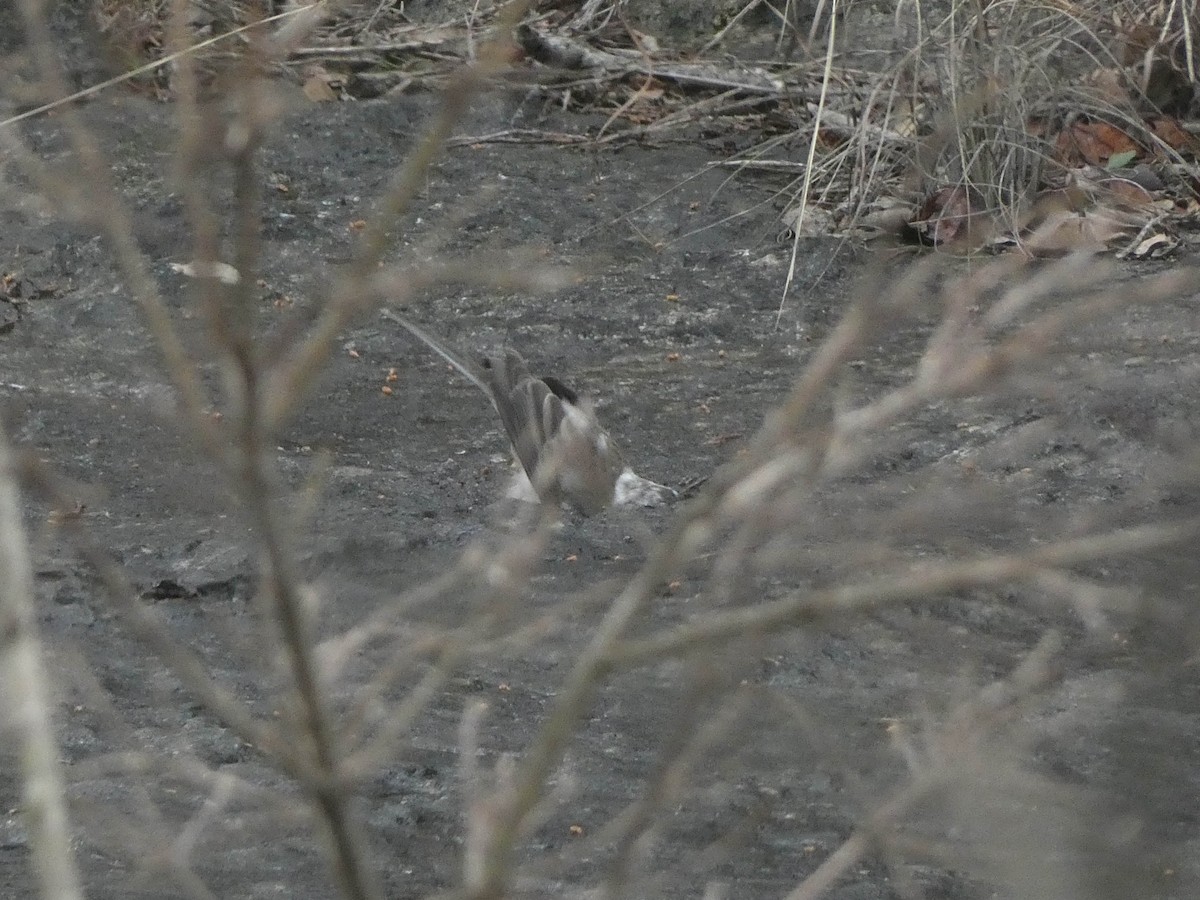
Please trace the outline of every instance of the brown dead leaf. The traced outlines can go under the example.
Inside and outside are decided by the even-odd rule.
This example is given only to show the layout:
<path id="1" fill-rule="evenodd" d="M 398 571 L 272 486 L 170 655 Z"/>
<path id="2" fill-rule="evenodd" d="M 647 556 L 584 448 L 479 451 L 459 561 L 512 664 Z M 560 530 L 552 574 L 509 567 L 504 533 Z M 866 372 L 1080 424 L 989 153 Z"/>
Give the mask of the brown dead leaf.
<path id="1" fill-rule="evenodd" d="M 1106 122 L 1100 121 L 1088 121 L 1080 117 L 1063 129 L 1056 138 L 1054 148 L 1055 158 L 1064 165 L 1074 168 L 1084 165 L 1105 166 L 1111 157 L 1119 153 L 1133 152 L 1136 158 L 1144 154 L 1143 148 L 1124 131 Z"/>
<path id="2" fill-rule="evenodd" d="M 1169 116 L 1163 116 L 1148 120 L 1147 124 L 1152 132 L 1169 147 L 1177 152 L 1195 154 L 1200 150 L 1200 142 L 1190 133 L 1183 128 L 1178 120 Z"/>
<path id="3" fill-rule="evenodd" d="M 1103 197 L 1126 207 L 1133 208 L 1147 208 L 1155 205 L 1155 198 L 1148 190 L 1132 180 L 1121 177 L 1110 177 L 1097 182 L 1096 187 Z"/>
<path id="4" fill-rule="evenodd" d="M 1083 84 L 1086 91 L 1096 102 L 1124 108 L 1132 107 L 1132 99 L 1126 85 L 1127 81 L 1120 69 L 1114 67 L 1096 68 L 1085 77 Z"/>
<path id="5" fill-rule="evenodd" d="M 964 185 L 939 187 L 925 199 L 916 215 L 908 223 L 922 242 L 936 246 L 940 246 L 966 238 L 973 230 L 977 230 L 984 215 L 984 203 L 978 193 Z"/>
<path id="6" fill-rule="evenodd" d="M 302 89 L 307 98 L 314 103 L 334 101 L 338 98 L 326 79 L 318 75 L 314 75 L 306 80 Z"/>
<path id="7" fill-rule="evenodd" d="M 1040 227 L 1021 242 L 1022 248 L 1031 255 L 1037 257 L 1056 257 L 1078 252 L 1100 253 L 1106 250 L 1119 239 L 1130 235 L 1129 223 L 1102 213 L 1081 214 L 1064 210 L 1049 215 Z"/>

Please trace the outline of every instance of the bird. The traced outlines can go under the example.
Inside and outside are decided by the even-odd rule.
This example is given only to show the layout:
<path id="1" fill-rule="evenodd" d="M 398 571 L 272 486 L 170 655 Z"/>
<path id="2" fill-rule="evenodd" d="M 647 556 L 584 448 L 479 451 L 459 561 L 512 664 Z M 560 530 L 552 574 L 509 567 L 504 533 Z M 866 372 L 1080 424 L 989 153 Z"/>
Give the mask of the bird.
<path id="1" fill-rule="evenodd" d="M 521 470 L 507 495 L 522 500 L 569 507 L 587 517 L 613 506 L 658 506 L 679 495 L 671 488 L 636 475 L 598 418 L 592 403 L 554 376 L 534 376 L 522 356 L 512 348 L 474 361 L 408 319 L 385 308 L 383 315 L 400 325 L 443 358 L 487 396 L 498 414 Z"/>

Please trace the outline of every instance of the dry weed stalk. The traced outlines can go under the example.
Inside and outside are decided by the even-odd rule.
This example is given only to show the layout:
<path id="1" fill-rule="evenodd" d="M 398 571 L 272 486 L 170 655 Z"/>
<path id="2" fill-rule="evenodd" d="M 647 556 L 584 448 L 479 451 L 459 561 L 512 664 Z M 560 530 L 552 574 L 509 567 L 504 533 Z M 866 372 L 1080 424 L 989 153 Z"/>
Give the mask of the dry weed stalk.
<path id="1" fill-rule="evenodd" d="M 23 793 L 23 814 L 30 838 L 35 873 L 42 897 L 78 900 L 83 896 L 74 857 L 56 741 L 51 722 L 50 683 L 43 662 L 36 624 L 32 570 L 13 464 L 13 455 L 6 434 L 0 428 L 0 686 L 0 732 L 17 736 Z"/>
<path id="2" fill-rule="evenodd" d="M 187 1 L 174 2 L 168 31 L 177 52 L 181 143 L 181 180 L 196 241 L 196 268 L 211 272 L 219 261 L 221 221 L 205 171 L 212 147 L 221 147 L 233 175 L 234 284 L 202 277 L 198 295 L 222 364 L 224 399 L 217 405 L 200 382 L 198 365 L 187 352 L 135 238 L 130 211 L 117 195 L 103 152 L 74 109 L 65 108 L 61 116 L 75 156 L 92 188 L 87 206 L 76 206 L 107 240 L 133 298 L 138 303 L 179 399 L 181 422 L 233 488 L 257 541 L 261 582 L 258 595 L 264 620 L 274 622 L 292 690 L 283 724 L 262 722 L 229 694 L 134 591 L 123 571 L 94 543 L 78 520 L 71 526 L 114 603 L 198 698 L 248 741 L 262 750 L 302 785 L 312 802 L 314 817 L 325 834 L 331 867 L 343 897 L 363 900 L 382 895 L 365 840 L 349 810 L 345 757 L 318 662 L 309 591 L 297 568 L 290 523 L 282 505 L 271 452 L 274 438 L 327 360 L 334 337 L 386 290 L 403 297 L 449 274 L 443 269 L 381 277 L 377 271 L 396 222 L 421 187 L 426 171 L 481 82 L 503 65 L 503 40 L 488 43 L 448 89 L 442 112 L 385 194 L 359 254 L 311 330 L 274 360 L 257 350 L 256 279 L 261 256 L 259 175 L 256 154 L 274 115 L 270 95 L 257 72 L 315 25 L 326 4 L 318 4 L 267 42 L 255 31 L 230 80 L 239 107 L 235 120 L 222 124 L 201 97 L 186 28 Z M 44 91 L 55 98 L 68 95 L 41 2 L 27 0 L 22 5 L 32 55 L 38 62 Z M 62 501 L 61 483 L 39 466 L 36 482 L 53 500 Z M 8 142 L 35 177 L 45 170 L 14 135 Z M 518 2 L 499 18 L 497 33 L 509 31 L 523 8 Z M 410 698 L 418 710 L 431 692 L 420 686 Z M 209 412 L 224 407 L 226 425 L 218 426 Z M 497 277 L 515 282 L 510 269 L 500 269 Z M 203 885 L 191 883 L 189 893 L 204 895 Z M 448 660 L 464 653 L 460 640 Z M 51 177 L 39 181 L 54 190 Z M 190 827 L 204 827 L 204 816 Z"/>
<path id="3" fill-rule="evenodd" d="M 205 148 L 221 146 L 234 177 L 232 228 L 239 281 L 231 287 L 203 278 L 197 292 L 220 357 L 223 391 L 219 405 L 204 386 L 134 239 L 129 213 L 116 194 L 97 143 L 69 109 L 62 120 L 95 192 L 89 219 L 103 233 L 144 316 L 180 401 L 180 420 L 236 492 L 257 541 L 260 617 L 273 628 L 290 689 L 281 722 L 258 718 L 181 642 L 78 520 L 67 523 L 117 609 L 208 709 L 300 785 L 322 830 L 341 896 L 361 900 L 382 896 L 377 868 L 352 808 L 353 788 L 392 757 L 439 689 L 468 656 L 541 639 L 553 623 L 523 621 L 513 612 L 541 555 L 545 533 L 472 554 L 438 583 L 418 588 L 351 632 L 319 645 L 311 589 L 299 569 L 295 532 L 271 458 L 275 437 L 300 407 L 343 329 L 384 297 L 409 296 L 429 285 L 472 274 L 463 263 L 442 261 L 418 270 L 378 270 L 398 218 L 414 201 L 427 172 L 484 76 L 499 69 L 502 53 L 493 45 L 449 87 L 444 108 L 384 194 L 359 256 L 339 280 L 310 330 L 268 354 L 259 349 L 254 290 L 260 259 L 257 150 L 272 122 L 271 104 L 253 68 L 275 50 L 258 43 L 243 62 L 238 120 L 223 126 L 205 110 L 187 54 L 180 56 L 181 171 L 199 264 L 220 263 L 222 217 L 204 178 Z M 871 284 L 818 350 L 744 454 L 717 472 L 701 495 L 681 511 L 640 570 L 619 589 L 522 756 L 483 773 L 474 758 L 483 711 L 473 708 L 462 719 L 461 740 L 469 802 L 461 897 L 507 897 L 525 873 L 520 844 L 563 802 L 563 791 L 551 786 L 596 694 L 619 673 L 784 632 L 799 632 L 886 606 L 922 601 L 963 588 L 1031 581 L 1068 596 L 1080 580 L 1070 570 L 1120 554 L 1133 555 L 1195 539 L 1200 521 L 1151 522 L 1052 540 L 1029 551 L 903 563 L 828 587 L 791 590 L 786 597 L 720 609 L 738 582 L 787 569 L 778 541 L 794 540 L 819 488 L 856 471 L 870 454 L 890 445 L 889 428 L 935 403 L 1000 393 L 1013 377 L 1046 362 L 1072 330 L 1122 308 L 1130 299 L 1071 259 L 1032 276 L 1008 258 L 934 289 L 934 272 L 919 266 L 888 291 Z M 1003 685 L 992 686 L 953 714 L 928 743 L 942 750 L 792 893 L 795 899 L 817 896 L 867 853 L 914 803 L 968 771 L 972 749 L 1009 722 L 1015 708 L 1051 680 L 1056 644 L 1050 636 Z M 725 672 L 698 678 L 641 801 L 626 806 L 598 830 L 597 841 L 617 844 L 608 891 L 617 897 L 635 880 L 639 851 L 711 748 L 733 734 L 751 699 Z M 447 592 L 470 588 L 489 600 L 461 628 L 431 629 L 402 642 L 342 715 L 329 690 L 355 650 L 389 633 L 402 614 Z M 890 330 L 928 308 L 930 295 L 941 301 L 938 320 L 909 380 L 858 406 L 838 402 L 838 389 L 848 364 Z M 714 605 L 682 624 L 635 631 L 666 581 L 697 562 L 708 563 Z M 208 800 L 172 844 L 184 860 L 239 786 L 203 769 L 190 775 L 206 786 Z M 1144 283 L 1137 299 L 1148 303 L 1200 288 L 1195 272 L 1181 270 Z M 25 578 L 0 598 L 14 603 L 30 596 L 23 538 L 8 528 L 1 550 L 16 554 L 4 573 Z M 11 615 L 24 676 L 40 680 L 23 610 Z M 28 774 L 28 788 L 48 791 L 47 822 L 55 826 L 62 793 L 51 770 Z M 35 50 L 44 61 L 53 58 L 39 3 L 24 4 Z M 490 277 L 493 284 L 555 284 L 554 273 L 521 274 L 511 264 Z M 29 479 L 59 505 L 68 505 L 62 483 L 42 467 L 30 466 Z M 71 897 L 70 871 L 37 859 L 39 875 Z M 0 525 L 16 520 L 16 501 L 0 480 Z M 182 1 L 173 7 L 172 42 L 186 45 Z M 389 700 L 398 682 L 429 660 L 400 701 Z M 65 825 L 48 831 L 66 866 Z M 723 701 L 706 721 L 700 696 L 710 692 Z M 49 62 L 42 76 L 51 91 L 64 87 Z M 111 761 L 137 772 L 149 768 L 141 757 Z M 35 737 L 48 742 L 42 701 Z M 33 154 L 13 143 L 31 170 L 39 170 Z M 208 414 L 218 404 L 226 414 L 220 426 Z M 185 885 L 194 896 L 206 896 L 203 883 Z"/>
<path id="4" fill-rule="evenodd" d="M 786 900 L 816 900 L 826 894 L 851 866 L 855 865 L 875 848 L 885 845 L 908 811 L 931 795 L 965 777 L 970 781 L 981 780 L 982 771 L 994 763 L 994 754 L 987 751 L 987 743 L 1009 729 L 1032 697 L 1044 690 L 1061 675 L 1055 662 L 1062 643 L 1058 633 L 1049 632 L 1030 652 L 1006 681 L 993 683 L 951 712 L 936 732 L 925 737 L 925 742 L 932 752 L 917 762 L 907 784 L 879 803 L 859 829 L 786 896 Z M 897 731 L 897 742 L 906 741 Z"/>
<path id="5" fill-rule="evenodd" d="M 755 572 L 782 567 L 763 525 L 788 548 L 787 533 L 807 517 L 816 487 L 852 472 L 867 455 L 886 443 L 887 427 L 931 404 L 962 397 L 1002 393 L 1008 378 L 1049 362 L 1056 347 L 1073 331 L 1132 302 L 1125 285 L 1101 289 L 1104 267 L 1083 258 L 1069 259 L 1029 278 L 1021 261 L 1007 257 L 942 287 L 944 317 L 933 333 L 911 380 L 866 405 L 829 414 L 828 401 L 849 361 L 869 347 L 877 336 L 923 306 L 930 288 L 932 267 L 917 267 L 885 294 L 879 282 L 869 285 L 828 339 L 819 347 L 787 397 L 742 456 L 716 473 L 700 496 L 682 511 L 643 567 L 615 599 L 588 646 L 565 681 L 545 723 L 525 753 L 510 786 L 493 799 L 491 839 L 478 842 L 479 859 L 468 859 L 468 892 L 473 897 L 502 896 L 517 876 L 516 847 L 547 799 L 544 786 L 561 763 L 579 722 L 601 687 L 617 672 L 776 631 L 811 628 L 835 617 L 842 619 L 884 606 L 924 601 L 955 591 L 1059 576 L 1089 563 L 1183 545 L 1200 535 L 1200 518 L 1148 523 L 1080 537 L 1064 537 L 1020 554 L 981 552 L 977 559 L 901 565 L 858 583 L 853 580 L 828 589 L 800 591 L 784 600 L 755 602 L 741 609 L 700 613 L 687 623 L 650 636 L 632 637 L 631 630 L 664 585 L 684 564 L 715 545 L 715 568 L 732 569 L 743 582 Z M 1200 289 L 1200 274 L 1180 269 L 1142 283 L 1137 300 L 1154 303 Z M 989 307 L 985 295 L 996 288 L 1004 289 Z M 859 855 L 859 837 L 842 854 Z M 1095 279 L 1079 279 L 1085 265 Z"/>
<path id="6" fill-rule="evenodd" d="M 1165 103 L 1146 82 L 1152 72 L 1166 71 L 1167 35 L 1176 35 L 1185 70 L 1192 72 L 1192 23 L 1186 2 L 1151 12 L 1134 3 L 1057 3 L 1044 4 L 955 2 L 938 7 L 915 1 L 897 4 L 891 63 L 864 72 L 853 67 L 855 41 L 865 36 L 839 36 L 832 17 L 826 31 L 819 101 L 807 103 L 811 120 L 802 124 L 808 151 L 802 167 L 769 156 L 788 136 L 768 139 L 735 162 L 748 168 L 768 163 L 802 173 L 778 192 L 792 199 L 784 220 L 793 233 L 792 262 L 780 302 L 781 315 L 795 275 L 795 259 L 802 237 L 823 234 L 832 219 L 845 231 L 894 231 L 900 211 L 927 236 L 938 229 L 938 219 L 950 218 L 956 247 L 971 251 L 1002 235 L 1024 244 L 1027 229 L 1046 214 L 1037 200 L 1044 191 L 1072 183 L 1072 123 L 1107 123 L 1154 159 L 1185 164 L 1177 149 L 1154 132 L 1155 103 Z M 1160 16 L 1157 41 L 1149 40 L 1140 83 L 1128 57 L 1129 47 L 1148 26 L 1134 23 Z M 914 222 L 921 207 L 930 219 Z"/>

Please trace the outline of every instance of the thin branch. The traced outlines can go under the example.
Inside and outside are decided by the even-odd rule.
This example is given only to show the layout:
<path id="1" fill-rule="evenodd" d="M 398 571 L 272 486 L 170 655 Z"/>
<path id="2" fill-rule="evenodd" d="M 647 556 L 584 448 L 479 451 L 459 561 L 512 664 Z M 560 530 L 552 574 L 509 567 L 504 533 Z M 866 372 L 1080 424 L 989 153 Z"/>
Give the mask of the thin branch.
<path id="1" fill-rule="evenodd" d="M 80 516 L 63 515 L 62 526 L 72 537 L 86 562 L 95 570 L 106 593 L 135 635 L 145 642 L 178 676 L 186 689 L 204 704 L 212 713 L 241 738 L 276 759 L 283 768 L 295 777 L 303 777 L 308 774 L 274 725 L 254 719 L 244 703 L 213 679 L 203 660 L 176 639 L 163 617 L 151 606 L 140 600 L 124 569 L 111 558 L 94 538 Z M 62 483 L 44 463 L 27 458 L 23 462 L 23 474 L 57 510 L 71 510 L 71 499 L 62 488 Z"/>
<path id="2" fill-rule="evenodd" d="M 81 900 L 83 895 L 72 847 L 57 746 L 51 722 L 50 681 L 43 664 L 33 605 L 34 597 L 33 578 L 18 491 L 13 475 L 12 454 L 5 431 L 0 427 L 0 686 L 0 704 L 12 734 L 20 747 L 19 762 L 23 791 L 23 819 L 29 833 L 34 875 L 42 897 L 48 900 Z"/>
<path id="3" fill-rule="evenodd" d="M 306 338 L 295 347 L 268 376 L 263 424 L 268 434 L 278 430 L 295 406 L 296 397 L 304 396 L 329 356 L 330 349 L 338 334 L 358 315 L 366 311 L 376 299 L 370 287 L 391 242 L 398 221 L 425 185 L 427 172 L 442 152 L 447 140 L 487 78 L 505 69 L 508 34 L 528 6 L 527 0 L 515 0 L 501 11 L 494 31 L 497 36 L 481 49 L 477 63 L 463 67 L 451 80 L 444 92 L 438 114 L 386 189 L 363 236 L 359 253 L 342 275 Z M 410 287 L 404 294 L 410 297 L 416 290 Z"/>
<path id="4" fill-rule="evenodd" d="M 656 662 L 753 633 L 767 633 L 796 625 L 942 595 L 957 590 L 1040 578 L 1043 572 L 1124 556 L 1131 556 L 1185 543 L 1200 537 L 1200 517 L 1175 523 L 1142 525 L 1093 536 L 1059 541 L 1023 554 L 988 555 L 969 561 L 917 566 L 907 572 L 891 573 L 861 583 L 846 585 L 734 611 L 709 615 L 697 622 L 673 628 L 652 637 L 627 642 L 613 649 L 609 665 L 615 668 Z"/>
<path id="5" fill-rule="evenodd" d="M 977 741 L 1010 719 L 1012 710 L 1022 699 L 1044 688 L 1057 675 L 1052 661 L 1061 648 L 1061 639 L 1054 631 L 1042 638 L 1015 670 L 1008 680 L 990 685 L 952 712 L 935 742 L 950 749 L 950 755 L 924 768 L 908 783 L 883 802 L 851 836 L 813 872 L 786 896 L 785 900 L 816 900 L 827 892 L 846 871 L 864 857 L 881 838 L 915 804 L 946 785 L 959 771 Z"/>
<path id="6" fill-rule="evenodd" d="M 88 183 L 92 208 L 91 220 L 110 247 L 114 260 L 137 304 L 185 412 L 185 420 L 192 432 L 214 459 L 221 458 L 220 445 L 212 429 L 203 427 L 210 401 L 178 333 L 137 239 L 128 207 L 120 199 L 114 185 L 110 166 L 94 137 L 83 123 L 77 110 L 68 105 L 61 110 L 60 117 L 80 168 L 79 178 Z M 39 64 L 42 83 L 54 95 L 65 96 L 69 90 L 60 66 L 54 40 L 45 19 L 45 0 L 22 0 L 20 4 L 33 53 Z"/>

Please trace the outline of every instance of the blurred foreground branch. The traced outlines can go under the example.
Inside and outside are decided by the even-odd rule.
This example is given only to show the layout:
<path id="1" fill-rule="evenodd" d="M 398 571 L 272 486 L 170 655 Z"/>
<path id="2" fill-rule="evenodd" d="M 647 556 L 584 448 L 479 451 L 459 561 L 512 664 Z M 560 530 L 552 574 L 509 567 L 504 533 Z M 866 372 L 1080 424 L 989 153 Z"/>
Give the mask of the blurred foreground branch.
<path id="1" fill-rule="evenodd" d="M 73 851 L 58 753 L 51 720 L 51 683 L 44 666 L 36 626 L 32 572 L 14 470 L 12 453 L 5 430 L 0 426 L 0 687 L 0 730 L 14 735 L 18 744 L 23 790 L 22 818 L 29 835 L 35 875 L 43 897 L 58 900 L 78 900 L 83 897 Z"/>

